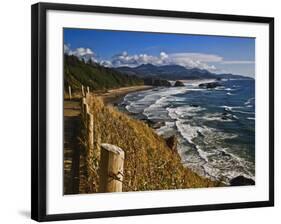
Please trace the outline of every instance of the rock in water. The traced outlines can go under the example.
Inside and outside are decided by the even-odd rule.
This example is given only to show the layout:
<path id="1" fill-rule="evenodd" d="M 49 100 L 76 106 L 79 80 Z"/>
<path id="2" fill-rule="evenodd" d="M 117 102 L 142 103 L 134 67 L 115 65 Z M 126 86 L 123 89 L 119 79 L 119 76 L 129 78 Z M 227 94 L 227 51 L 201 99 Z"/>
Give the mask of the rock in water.
<path id="1" fill-rule="evenodd" d="M 176 87 L 178 87 L 185 86 L 183 82 L 178 80 L 177 80 L 174 85 Z"/>
<path id="2" fill-rule="evenodd" d="M 199 105 L 195 104 L 190 104 L 191 107 L 199 107 Z"/>
<path id="3" fill-rule="evenodd" d="M 154 129 L 158 129 L 165 125 L 165 122 L 163 121 L 159 121 L 157 122 L 156 122 L 150 126 Z"/>
<path id="4" fill-rule="evenodd" d="M 158 129 L 165 125 L 165 122 L 163 121 L 155 121 L 147 119 L 143 119 L 143 121 L 147 123 L 149 127 L 153 128 L 154 129 Z"/>
<path id="5" fill-rule="evenodd" d="M 199 87 L 204 88 L 210 89 L 215 88 L 219 86 L 222 86 L 222 84 L 218 82 L 211 82 L 209 83 L 203 83 L 199 84 Z"/>
<path id="6" fill-rule="evenodd" d="M 175 135 L 173 135 L 165 139 L 166 141 L 167 146 L 172 150 L 172 151 L 177 153 L 177 139 Z"/>
<path id="7" fill-rule="evenodd" d="M 251 185 L 255 185 L 255 181 L 251 179 L 247 178 L 243 176 L 238 176 L 230 180 L 230 186 L 244 186 Z"/>

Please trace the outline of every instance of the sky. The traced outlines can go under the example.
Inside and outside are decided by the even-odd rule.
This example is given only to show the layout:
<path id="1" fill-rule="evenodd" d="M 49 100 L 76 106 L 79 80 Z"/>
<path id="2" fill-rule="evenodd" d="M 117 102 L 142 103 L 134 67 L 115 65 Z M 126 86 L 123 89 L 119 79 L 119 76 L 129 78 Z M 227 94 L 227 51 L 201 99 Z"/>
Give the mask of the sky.
<path id="1" fill-rule="evenodd" d="M 64 28 L 64 53 L 88 60 L 90 59 L 107 67 L 115 67 L 124 66 L 135 67 L 144 64 L 150 63 L 158 66 L 171 64 L 175 64 L 183 66 L 187 68 L 196 68 L 205 69 L 215 73 L 230 73 L 253 77 L 255 76 L 255 38 L 216 36 L 197 35 L 141 32 L 80 29 Z"/>

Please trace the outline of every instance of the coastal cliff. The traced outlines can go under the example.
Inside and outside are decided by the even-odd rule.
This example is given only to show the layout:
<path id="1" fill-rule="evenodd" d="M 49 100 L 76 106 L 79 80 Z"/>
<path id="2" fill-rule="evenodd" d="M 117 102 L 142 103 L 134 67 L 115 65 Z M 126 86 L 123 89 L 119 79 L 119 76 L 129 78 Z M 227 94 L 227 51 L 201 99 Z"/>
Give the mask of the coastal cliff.
<path id="1" fill-rule="evenodd" d="M 134 119 L 120 112 L 115 108 L 104 104 L 102 100 L 92 95 L 89 101 L 90 106 L 89 108 L 94 117 L 94 142 L 107 143 L 115 145 L 123 149 L 125 153 L 124 170 L 123 191 L 134 191 L 153 190 L 176 189 L 206 187 L 220 186 L 220 183 L 212 181 L 206 178 L 201 177 L 182 165 L 179 155 L 175 155 L 175 139 L 171 139 L 167 141 L 163 138 L 155 133 L 153 129 L 143 122 Z M 98 186 L 97 174 L 97 170 L 92 170 L 88 179 L 91 183 L 96 182 L 96 186 Z M 95 192 L 96 188 L 91 190 Z M 93 193 L 88 191 L 87 193 Z"/>

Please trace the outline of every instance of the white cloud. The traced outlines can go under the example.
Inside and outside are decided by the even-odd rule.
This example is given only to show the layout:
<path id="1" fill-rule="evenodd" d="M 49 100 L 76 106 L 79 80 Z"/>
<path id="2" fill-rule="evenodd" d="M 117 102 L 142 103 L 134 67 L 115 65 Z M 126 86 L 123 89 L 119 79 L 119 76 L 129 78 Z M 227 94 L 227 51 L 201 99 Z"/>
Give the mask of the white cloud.
<path id="1" fill-rule="evenodd" d="M 173 64 L 178 64 L 188 68 L 197 68 L 204 69 L 212 71 L 215 71 L 216 69 L 215 65 L 210 65 L 209 63 L 217 62 L 221 62 L 223 59 L 223 58 L 217 55 L 212 54 L 196 53 L 174 53 L 169 55 L 170 61 Z"/>
<path id="2" fill-rule="evenodd" d="M 254 61 L 223 61 L 220 63 L 225 64 L 253 64 L 256 62 Z"/>
<path id="3" fill-rule="evenodd" d="M 174 58 L 179 58 L 183 59 L 184 58 L 188 58 L 188 59 L 193 61 L 208 62 L 219 62 L 223 60 L 224 59 L 220 56 L 212 54 L 198 53 L 174 53 L 169 55 Z"/>
<path id="4" fill-rule="evenodd" d="M 112 67 L 112 65 L 111 61 L 107 60 L 103 60 L 99 61 L 99 64 L 105 67 Z"/>
<path id="5" fill-rule="evenodd" d="M 78 57 L 93 56 L 94 56 L 94 52 L 89 48 L 78 48 L 70 53 L 72 53 L 72 54 Z"/>
<path id="6" fill-rule="evenodd" d="M 64 44 L 64 52 L 65 54 L 69 54 L 70 50 L 70 45 L 66 44 Z"/>
<path id="7" fill-rule="evenodd" d="M 87 61 L 90 59 L 95 62 L 97 62 L 96 56 L 94 52 L 89 48 L 82 48 L 82 47 L 74 49 L 74 50 L 71 49 L 69 45 L 64 44 L 64 53 L 69 55 L 73 55 L 79 58 L 79 59 L 83 59 Z"/>
<path id="8" fill-rule="evenodd" d="M 224 61 L 223 57 L 215 54 L 211 54 L 191 52 L 185 52 L 173 53 L 169 54 L 165 52 L 160 52 L 157 56 L 146 54 L 134 54 L 130 55 L 127 51 L 114 55 L 111 59 L 107 60 L 102 59 L 98 59 L 95 53 L 92 49 L 80 47 L 73 50 L 69 47 L 71 46 L 64 44 L 64 53 L 70 55 L 74 55 L 81 59 L 88 61 L 89 59 L 106 67 L 118 67 L 122 66 L 135 67 L 140 65 L 149 63 L 157 66 L 174 64 L 183 66 L 187 68 L 198 68 L 207 70 L 213 72 L 221 72 L 222 70 L 216 67 L 215 64 L 218 66 L 220 65 L 241 64 L 254 64 L 254 61 Z"/>
<path id="9" fill-rule="evenodd" d="M 139 65 L 144 64 L 150 63 L 156 65 L 163 65 L 174 64 L 181 65 L 188 68 L 193 68 L 198 67 L 196 68 L 206 69 L 212 71 L 217 69 L 214 65 L 209 65 L 208 62 L 219 62 L 223 60 L 223 58 L 217 55 L 197 53 L 178 53 L 168 54 L 165 52 L 160 52 L 159 56 L 154 56 L 145 54 L 141 54 L 129 55 L 125 50 L 123 53 L 113 56 L 111 62 L 112 62 L 112 66 L 116 67 L 121 66 L 125 66 L 134 67 Z"/>
<path id="10" fill-rule="evenodd" d="M 111 58 L 111 62 L 114 67 L 122 66 L 126 66 L 133 67 L 143 64 L 151 63 L 152 64 L 156 65 L 160 65 L 164 64 L 165 61 L 168 56 L 163 52 L 160 53 L 159 56 L 154 56 L 146 54 L 138 54 L 130 55 L 125 51 L 120 54 L 115 55 Z"/>

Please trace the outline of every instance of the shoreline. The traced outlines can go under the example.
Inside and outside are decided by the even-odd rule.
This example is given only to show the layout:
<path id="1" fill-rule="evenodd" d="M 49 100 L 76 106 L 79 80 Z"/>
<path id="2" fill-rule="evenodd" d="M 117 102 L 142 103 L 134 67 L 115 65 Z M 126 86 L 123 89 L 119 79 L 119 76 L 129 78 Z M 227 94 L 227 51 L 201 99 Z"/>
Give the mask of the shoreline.
<path id="1" fill-rule="evenodd" d="M 156 87 L 153 86 L 145 85 L 142 85 L 138 86 L 122 87 L 120 88 L 108 90 L 106 93 L 102 93 L 96 94 L 96 95 L 101 98 L 106 105 L 110 104 L 111 105 L 115 105 L 120 102 L 123 98 L 125 96 L 130 93 L 144 90 L 148 90 Z"/>
<path id="2" fill-rule="evenodd" d="M 93 95 L 91 101 L 93 106 L 89 107 L 96 123 L 97 131 L 101 134 L 98 136 L 94 134 L 94 138 L 100 139 L 99 141 L 116 145 L 121 148 L 126 152 L 126 161 L 124 169 L 127 175 L 124 179 L 124 192 L 134 191 L 153 190 L 180 189 L 224 186 L 221 182 L 215 181 L 201 176 L 182 164 L 180 156 L 176 150 L 176 142 L 175 138 L 166 139 L 155 133 L 155 131 L 144 123 L 136 119 L 129 119 L 126 114 L 117 109 L 105 104 Z M 110 93 L 100 94 L 104 97 L 112 97 L 112 93 L 115 92 L 113 96 L 119 98 L 123 95 L 133 91 L 154 88 L 151 86 L 124 88 L 117 90 L 118 94 L 116 95 L 116 90 L 111 90 Z M 93 174 L 89 182 L 91 185 L 93 180 L 95 180 L 98 171 L 96 169 L 91 171 Z M 153 176 L 147 175 L 147 172 L 155 174 Z M 175 172 L 171 173 L 170 169 L 175 169 Z M 138 175 L 129 175 L 134 173 Z M 122 129 L 122 134 L 119 133 Z M 138 166 L 135 165 L 137 161 Z"/>
<path id="3" fill-rule="evenodd" d="M 228 178 L 226 182 L 221 179 L 217 179 L 215 175 L 214 178 L 216 179 L 212 179 L 218 181 L 219 181 L 227 186 L 236 186 L 249 185 L 253 185 L 255 182 L 254 176 L 248 175 L 242 172 L 241 172 L 234 176 L 226 176 L 224 177 Z M 142 116 L 132 116 L 130 115 L 134 115 L 129 112 L 121 110 L 123 112 L 136 119 L 145 123 L 151 128 L 154 130 L 157 135 L 162 137 L 165 139 L 176 136 L 177 135 L 171 134 L 173 135 L 165 135 L 157 133 L 156 130 L 165 126 L 165 122 L 162 121 L 152 120 L 148 118 L 142 118 Z M 194 85 L 198 85 L 201 83 L 207 83 L 215 81 L 211 79 L 205 80 L 207 79 L 203 80 L 196 80 L 188 81 L 188 84 Z M 202 174 L 199 169 L 199 171 L 194 171 L 195 173 L 204 178 L 210 178 L 210 176 L 202 175 Z M 190 104 L 191 107 L 198 107 L 198 105 Z M 190 168 L 187 164 L 183 163 L 182 164 L 187 167 Z M 186 79 L 184 81 L 187 83 Z M 181 157 L 180 153 L 179 156 Z M 199 157 L 203 158 L 202 156 Z"/>

